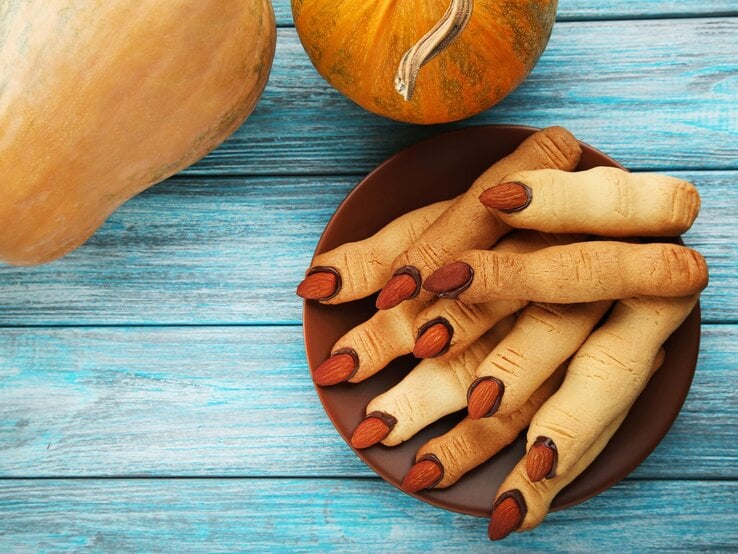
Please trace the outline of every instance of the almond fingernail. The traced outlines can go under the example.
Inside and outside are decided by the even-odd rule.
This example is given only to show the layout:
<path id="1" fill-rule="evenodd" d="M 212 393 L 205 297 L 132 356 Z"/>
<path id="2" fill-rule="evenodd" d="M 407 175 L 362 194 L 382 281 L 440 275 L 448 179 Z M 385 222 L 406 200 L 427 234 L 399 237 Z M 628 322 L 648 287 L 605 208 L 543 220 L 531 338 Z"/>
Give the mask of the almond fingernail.
<path id="1" fill-rule="evenodd" d="M 443 466 L 436 456 L 431 453 L 420 458 L 411 468 L 405 476 L 400 487 L 406 492 L 413 493 L 435 486 L 443 477 L 444 470 Z"/>
<path id="2" fill-rule="evenodd" d="M 426 323 L 420 327 L 416 341 L 413 350 L 413 355 L 417 358 L 431 358 L 439 356 L 448 351 L 453 332 L 453 330 L 449 323 L 443 318 L 436 318 Z"/>
<path id="3" fill-rule="evenodd" d="M 507 213 L 511 213 L 525 209 L 530 204 L 532 197 L 532 192 L 530 188 L 522 183 L 514 182 L 508 182 L 499 184 L 484 191 L 479 198 L 481 202 L 485 207 L 498 210 Z"/>
<path id="4" fill-rule="evenodd" d="M 544 479 L 549 479 L 555 476 L 557 457 L 557 449 L 553 440 L 544 436 L 539 436 L 531 447 L 526 457 L 526 471 L 530 480 L 535 483 Z"/>
<path id="5" fill-rule="evenodd" d="M 383 310 L 389 309 L 398 305 L 404 301 L 416 297 L 420 288 L 420 276 L 418 270 L 410 265 L 399 269 L 395 272 L 393 276 L 384 286 L 377 297 L 376 304 L 376 309 Z"/>
<path id="6" fill-rule="evenodd" d="M 524 499 L 519 490 L 515 489 L 503 493 L 498 499 L 495 504 L 488 530 L 488 535 L 491 541 L 501 540 L 520 527 L 525 517 L 527 511 L 527 507 Z"/>
<path id="7" fill-rule="evenodd" d="M 340 289 L 341 283 L 340 275 L 335 269 L 326 267 L 316 267 L 311 269 L 305 278 L 298 286 L 296 291 L 297 295 L 306 300 L 328 300 L 336 295 Z"/>
<path id="8" fill-rule="evenodd" d="M 392 416 L 383 412 L 372 412 L 366 416 L 354 431 L 350 441 L 353 448 L 360 449 L 367 448 L 378 443 L 387 437 L 396 424 L 397 420 Z"/>
<path id="9" fill-rule="evenodd" d="M 459 294 L 468 288 L 473 279 L 473 269 L 466 262 L 453 262 L 439 268 L 428 277 L 423 284 L 424 289 L 433 293 L 442 298 L 457 298 Z"/>
<path id="10" fill-rule="evenodd" d="M 314 382 L 320 386 L 329 386 L 344 382 L 351 378 L 357 372 L 359 365 L 358 354 L 352 348 L 346 348 L 338 350 L 316 368 L 312 375 Z"/>
<path id="11" fill-rule="evenodd" d="M 499 379 L 492 377 L 481 377 L 472 382 L 467 393 L 468 414 L 470 418 L 474 420 L 492 416 L 498 410 L 504 390 L 504 385 Z"/>

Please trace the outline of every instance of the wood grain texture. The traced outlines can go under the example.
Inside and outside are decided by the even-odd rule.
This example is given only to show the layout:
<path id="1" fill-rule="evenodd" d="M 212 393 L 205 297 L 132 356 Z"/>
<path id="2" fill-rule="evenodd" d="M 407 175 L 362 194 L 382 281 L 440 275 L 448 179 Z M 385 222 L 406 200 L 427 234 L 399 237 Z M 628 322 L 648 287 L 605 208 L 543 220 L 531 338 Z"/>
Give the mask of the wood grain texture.
<path id="1" fill-rule="evenodd" d="M 560 0 L 558 20 L 550 45 L 531 77 L 502 104 L 464 123 L 434 127 L 407 126 L 368 114 L 332 89 L 313 69 L 291 25 L 288 0 L 274 0 L 280 29 L 274 70 L 262 102 L 244 127 L 221 147 L 182 175 L 141 195 L 118 211 L 88 244 L 60 262 L 28 270 L 0 266 L 0 552 L 75 551 L 388 551 L 395 552 L 582 551 L 735 551 L 738 547 L 738 396 L 738 274 L 738 16 L 736 0 L 608 0 Z M 486 521 L 438 510 L 404 495 L 373 475 L 336 433 L 321 408 L 308 376 L 301 337 L 301 305 L 293 294 L 322 229 L 338 203 L 364 173 L 401 148 L 450 128 L 487 123 L 560 124 L 633 169 L 656 169 L 695 181 L 703 197 L 703 214 L 685 240 L 708 256 L 712 282 L 703 296 L 703 314 L 706 324 L 695 382 L 676 424 L 652 455 L 625 481 L 581 506 L 550 516 L 542 528 L 491 547 L 486 538 Z"/>
<path id="2" fill-rule="evenodd" d="M 367 113 L 332 89 L 312 67 L 293 29 L 279 29 L 275 63 L 265 94 L 249 120 L 225 143 L 186 172 L 193 174 L 326 174 L 365 172 L 399 149 L 444 130 L 472 124 L 511 123 L 539 126 L 564 125 L 580 138 L 606 152 L 630 168 L 738 168 L 738 100 L 738 18 L 654 20 L 561 23 L 555 26 L 549 46 L 527 81 L 501 104 L 463 123 L 428 127 L 401 124 Z"/>
<path id="3" fill-rule="evenodd" d="M 559 21 L 574 20 L 622 18 L 652 18 L 709 16 L 719 14 L 737 14 L 738 10 L 735 0 L 711 0 L 696 2 L 692 0 L 611 0 L 607 1 L 577 0 L 560 0 L 557 15 Z M 290 0 L 273 0 L 278 25 L 283 26 L 293 25 L 290 4 Z"/>
<path id="4" fill-rule="evenodd" d="M 357 177 L 261 178 L 176 178 L 157 186 L 123 205 L 87 244 L 60 261 L 34 268 L 0 267 L 0 325 L 161 324 L 300 323 L 302 304 L 293 292 L 308 266 L 322 228 L 346 194 L 361 178 Z M 738 321 L 738 274 L 738 172 L 710 171 L 705 172 L 669 172 L 695 182 L 703 198 L 702 212 L 693 229 L 686 235 L 686 242 L 707 256 L 712 280 L 702 297 L 704 321 Z"/>
<path id="5" fill-rule="evenodd" d="M 563 20 L 576 20 L 622 18 L 634 19 L 645 18 L 655 18 L 690 17 L 719 15 L 738 14 L 738 6 L 734 0 L 711 0 L 696 2 L 692 0 L 611 0 L 595 2 L 588 0 L 560 0 L 557 14 L 557 18 Z"/>
<path id="6" fill-rule="evenodd" d="M 486 537 L 487 520 L 446 512 L 417 501 L 379 480 L 281 479 L 133 480 L 0 481 L 0 544 L 6 552 L 59 550 L 124 552 L 221 552 L 234 551 L 337 552 L 437 552 L 542 551 L 595 552 L 700 551 L 733 550 L 738 543 L 738 482 L 703 481 L 626 481 L 582 505 L 550 515 L 540 528 L 525 534 L 516 534 L 492 547 Z"/>
<path id="7" fill-rule="evenodd" d="M 255 476 L 372 476 L 334 430 L 315 395 L 304 358 L 300 327 L 151 327 L 147 328 L 5 329 L 0 340 L 0 477 L 140 475 Z M 738 391 L 725 383 L 735 383 L 738 373 L 738 325 L 706 325 L 695 382 L 680 417 L 666 439 L 635 474 L 642 478 L 738 478 L 738 449 L 734 422 L 738 416 Z"/>

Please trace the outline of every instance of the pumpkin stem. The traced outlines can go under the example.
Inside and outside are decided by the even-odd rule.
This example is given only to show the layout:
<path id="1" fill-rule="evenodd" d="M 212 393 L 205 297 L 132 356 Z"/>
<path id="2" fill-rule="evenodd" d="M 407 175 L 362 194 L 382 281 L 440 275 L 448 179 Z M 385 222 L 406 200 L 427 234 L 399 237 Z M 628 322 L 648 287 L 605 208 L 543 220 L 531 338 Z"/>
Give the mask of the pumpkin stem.
<path id="1" fill-rule="evenodd" d="M 464 29 L 471 17 L 473 6 L 473 0 L 451 0 L 451 3 L 443 16 L 434 27 L 403 55 L 395 77 L 395 89 L 408 101 L 412 98 L 420 68 L 448 47 Z"/>

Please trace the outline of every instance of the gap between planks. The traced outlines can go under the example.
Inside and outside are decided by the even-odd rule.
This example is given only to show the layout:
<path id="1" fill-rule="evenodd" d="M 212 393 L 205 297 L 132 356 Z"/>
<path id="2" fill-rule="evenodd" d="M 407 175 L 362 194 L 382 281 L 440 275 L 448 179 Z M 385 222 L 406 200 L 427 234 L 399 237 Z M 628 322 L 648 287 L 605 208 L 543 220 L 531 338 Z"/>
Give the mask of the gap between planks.
<path id="1" fill-rule="evenodd" d="M 196 169 L 185 173 L 178 173 L 164 180 L 169 182 L 184 181 L 191 181 L 199 179 L 205 179 L 215 181 L 225 181 L 243 178 L 254 179 L 279 179 L 287 177 L 294 177 L 303 179 L 316 178 L 357 179 L 361 180 L 372 171 L 340 172 L 328 172 L 322 173 L 314 171 L 304 172 L 287 172 L 257 173 L 244 172 L 238 173 L 213 173 L 196 171 L 197 166 L 190 166 Z M 666 168 L 654 166 L 655 167 L 640 167 L 631 171 L 633 173 L 666 173 L 673 172 L 706 174 L 713 173 L 721 173 L 733 171 L 738 173 L 738 169 L 729 167 L 725 168 L 676 166 Z M 473 123 L 467 127 L 484 126 L 486 124 Z M 445 133 L 444 131 L 440 131 L 434 137 Z M 401 148 L 397 153 L 403 152 Z M 421 139 L 418 143 L 423 142 Z"/>
<path id="2" fill-rule="evenodd" d="M 649 20 L 688 19 L 711 17 L 729 17 L 738 15 L 738 10 L 729 0 L 713 0 L 697 3 L 688 1 L 654 2 L 641 2 L 637 4 L 625 1 L 597 2 L 579 2 L 562 0 L 558 6 L 556 22 L 567 22 Z M 287 28 L 294 27 L 291 9 L 290 0 L 273 0 L 273 4 L 278 28 Z M 660 9 L 660 4 L 664 4 L 664 8 Z M 632 9 L 633 5 L 637 5 L 637 9 Z M 582 8 L 583 3 L 586 7 Z"/>
<path id="3" fill-rule="evenodd" d="M 624 14 L 620 15 L 607 15 L 600 17 L 589 15 L 565 15 L 557 16 L 556 23 L 585 23 L 590 22 L 594 23 L 605 22 L 636 21 L 665 21 L 679 19 L 699 19 L 728 18 L 738 16 L 738 10 L 722 10 L 720 11 L 705 13 L 692 13 L 678 12 L 651 14 L 629 15 Z M 290 22 L 282 21 L 278 22 L 276 26 L 279 29 L 291 29 L 296 27 L 290 17 Z"/>
<path id="4" fill-rule="evenodd" d="M 114 323 L 100 323 L 78 324 L 69 323 L 49 324 L 0 324 L 0 329 L 80 329 L 133 328 L 215 328 L 222 327 L 235 328 L 242 327 L 246 328 L 257 327 L 269 328 L 274 327 L 300 327 L 304 324 L 301 319 L 292 321 L 270 322 L 223 322 L 187 323 Z M 702 320 L 701 325 L 727 326 L 738 325 L 738 320 Z"/>
<path id="5" fill-rule="evenodd" d="M 250 480 L 296 480 L 315 481 L 328 480 L 351 481 L 380 481 L 384 479 L 378 475 L 331 475 L 327 474 L 315 475 L 230 475 L 226 474 L 220 475 L 151 475 L 143 474 L 141 475 L 87 475 L 83 476 L 55 475 L 31 476 L 0 476 L 0 482 L 25 481 L 138 481 L 142 480 L 161 481 L 185 481 L 189 480 L 196 481 L 229 480 L 239 481 Z M 618 483 L 629 482 L 738 482 L 738 478 L 716 475 L 709 475 L 697 477 L 682 477 L 678 476 L 662 477 L 641 476 L 635 475 L 621 479 Z"/>

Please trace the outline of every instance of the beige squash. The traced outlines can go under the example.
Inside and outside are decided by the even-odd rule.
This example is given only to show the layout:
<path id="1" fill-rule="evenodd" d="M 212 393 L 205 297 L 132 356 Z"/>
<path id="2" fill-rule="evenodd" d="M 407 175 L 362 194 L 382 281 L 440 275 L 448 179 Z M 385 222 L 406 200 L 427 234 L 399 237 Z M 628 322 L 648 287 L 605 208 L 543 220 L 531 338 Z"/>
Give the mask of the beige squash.
<path id="1" fill-rule="evenodd" d="M 133 196 L 200 159 L 232 133 L 252 111 L 266 83 L 274 53 L 276 32 L 273 12 L 269 0 L 53 0 L 30 0 L 0 4 L 0 259 L 13 264 L 26 265 L 42 263 L 60 257 L 82 244 L 116 208 Z"/>

